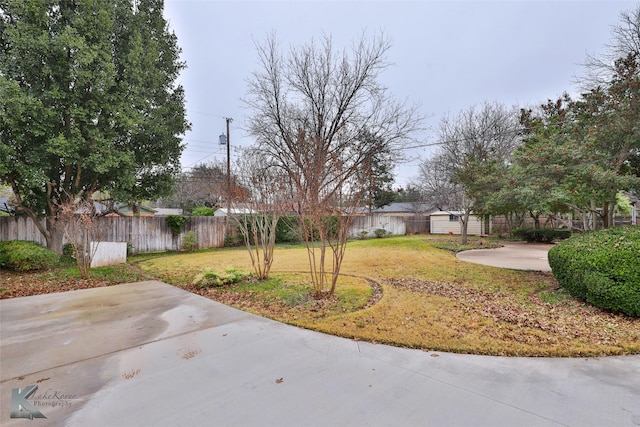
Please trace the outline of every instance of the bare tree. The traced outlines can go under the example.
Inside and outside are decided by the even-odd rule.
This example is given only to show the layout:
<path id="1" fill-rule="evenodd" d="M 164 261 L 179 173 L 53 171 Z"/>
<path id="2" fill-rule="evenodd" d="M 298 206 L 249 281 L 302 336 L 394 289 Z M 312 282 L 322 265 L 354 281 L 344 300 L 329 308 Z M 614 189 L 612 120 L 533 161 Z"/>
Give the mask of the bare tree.
<path id="1" fill-rule="evenodd" d="M 289 187 L 282 170 L 267 159 L 263 158 L 256 150 L 246 149 L 238 161 L 235 175 L 240 187 L 249 191 L 248 195 L 244 192 L 231 198 L 231 205 L 235 212 L 230 214 L 241 233 L 246 247 L 251 258 L 252 265 L 258 279 L 267 279 L 274 259 L 273 255 L 275 246 L 277 225 L 285 209 L 291 205 Z"/>
<path id="2" fill-rule="evenodd" d="M 441 146 L 436 158 L 423 164 L 423 170 L 430 179 L 426 182 L 441 199 L 449 205 L 449 209 L 456 208 L 464 213 L 459 216 L 461 223 L 461 235 L 462 244 L 467 244 L 467 227 L 470 214 L 474 210 L 479 212 L 483 210 L 483 200 L 490 192 L 495 190 L 496 177 L 505 170 L 514 151 L 521 142 L 521 130 L 518 119 L 520 113 L 515 108 L 509 109 L 497 103 L 486 103 L 480 108 L 472 107 L 462 112 L 454 119 L 446 118 L 442 120 L 439 130 L 439 141 Z"/>
<path id="3" fill-rule="evenodd" d="M 230 177 L 228 184 L 227 180 L 226 162 L 216 161 L 217 162 L 204 163 L 196 165 L 186 172 L 181 173 L 178 177 L 174 186 L 172 197 L 161 201 L 162 205 L 169 207 L 174 207 L 178 206 L 186 211 L 190 211 L 195 207 L 200 206 L 204 206 L 212 208 L 220 207 L 227 198 L 228 186 L 229 183 L 232 195 L 240 195 L 247 190 L 241 188 L 233 173 Z"/>
<path id="4" fill-rule="evenodd" d="M 226 191 L 226 166 L 221 162 L 214 162 L 207 164 L 199 164 L 195 166 L 189 171 L 181 173 L 177 180 L 173 190 L 172 198 L 168 201 L 170 205 L 176 205 L 185 210 L 190 210 L 194 207 L 199 206 L 215 207 L 219 205 Z"/>
<path id="5" fill-rule="evenodd" d="M 311 278 L 317 298 L 327 297 L 334 293 L 346 245 L 350 214 L 359 204 L 363 194 L 356 180 L 358 169 L 383 149 L 398 155 L 402 152 L 402 145 L 419 126 L 420 120 L 414 107 L 409 107 L 392 99 L 387 90 L 378 80 L 380 74 L 388 65 L 385 56 L 390 47 L 389 41 L 382 35 L 367 39 L 364 35 L 347 50 L 335 51 L 330 37 L 324 35 L 319 44 L 313 41 L 306 45 L 291 48 L 286 56 L 281 54 L 276 38 L 273 34 L 263 45 L 256 45 L 261 68 L 250 78 L 246 105 L 253 111 L 248 121 L 250 133 L 258 140 L 256 150 L 266 159 L 270 159 L 287 177 L 296 201 L 295 209 L 308 249 Z M 363 138 L 365 129 L 370 137 Z"/>
<path id="6" fill-rule="evenodd" d="M 85 279 L 89 278 L 89 274 L 93 258 L 97 251 L 99 243 L 104 240 L 106 233 L 106 229 L 99 223 L 98 219 L 99 215 L 96 211 L 94 202 L 89 200 L 81 200 L 75 203 L 69 202 L 59 207 L 59 214 L 62 218 L 63 230 L 64 236 L 67 242 L 70 243 L 73 249 L 73 254 L 81 278 Z"/>
<path id="7" fill-rule="evenodd" d="M 604 46 L 604 52 L 599 55 L 589 55 L 585 64 L 586 74 L 580 81 L 584 88 L 590 89 L 596 86 L 606 86 L 611 78 L 611 76 L 616 74 L 617 67 L 616 62 L 630 57 L 640 62 L 640 4 L 633 10 L 620 12 L 620 21 L 618 25 L 612 27 L 612 40 Z"/>
<path id="8" fill-rule="evenodd" d="M 448 164 L 444 155 L 440 154 L 423 161 L 419 168 L 419 177 L 420 181 L 416 184 L 423 196 L 424 200 L 429 202 L 429 205 L 436 208 L 441 211 L 445 211 L 451 209 L 459 209 L 462 204 L 462 198 L 463 192 L 461 187 L 453 182 L 452 171 Z"/>

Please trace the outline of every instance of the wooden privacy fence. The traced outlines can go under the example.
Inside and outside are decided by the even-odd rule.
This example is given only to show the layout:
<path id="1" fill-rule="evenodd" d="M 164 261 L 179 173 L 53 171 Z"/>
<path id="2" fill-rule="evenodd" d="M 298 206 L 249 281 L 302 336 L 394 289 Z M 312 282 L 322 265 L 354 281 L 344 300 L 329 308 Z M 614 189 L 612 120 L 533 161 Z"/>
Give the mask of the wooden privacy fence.
<path id="1" fill-rule="evenodd" d="M 406 234 L 430 234 L 430 216 L 412 216 L 410 217 L 406 217 Z"/>
<path id="2" fill-rule="evenodd" d="M 190 217 L 179 237 L 174 237 L 167 223 L 166 217 L 100 217 L 95 219 L 101 232 L 101 241 L 128 242 L 132 253 L 160 252 L 160 251 L 179 250 L 182 246 L 184 233 L 192 230 L 196 236 L 196 248 L 204 248 L 223 247 L 226 229 L 225 217 Z M 33 241 L 46 245 L 46 241 L 30 218 L 21 216 L 19 217 L 0 217 L 0 241 L 11 240 L 26 240 Z"/>
<path id="3" fill-rule="evenodd" d="M 406 234 L 405 217 L 399 216 L 372 214 L 373 215 L 360 216 L 356 216 L 353 220 L 350 230 L 349 235 L 353 237 L 358 237 L 360 233 L 366 231 L 368 236 L 373 236 L 376 229 L 383 229 L 394 235 L 402 235 Z"/>
<path id="4" fill-rule="evenodd" d="M 132 253 L 142 253 L 175 250 L 182 249 L 185 232 L 193 231 L 196 238 L 196 248 L 209 248 L 224 247 L 227 223 L 225 217 L 190 217 L 179 237 L 174 237 L 167 223 L 166 217 L 141 217 L 100 217 L 95 219 L 101 231 L 101 241 L 110 242 L 127 242 Z M 373 214 L 366 216 L 355 216 L 348 235 L 359 238 L 361 233 L 366 231 L 368 236 L 374 236 L 374 229 L 384 229 L 392 235 L 400 235 L 426 232 L 424 228 L 428 221 L 422 218 Z M 23 216 L 16 217 L 0 217 L 0 241 L 13 240 L 25 240 L 34 241 L 46 246 L 46 241 L 30 218 Z"/>

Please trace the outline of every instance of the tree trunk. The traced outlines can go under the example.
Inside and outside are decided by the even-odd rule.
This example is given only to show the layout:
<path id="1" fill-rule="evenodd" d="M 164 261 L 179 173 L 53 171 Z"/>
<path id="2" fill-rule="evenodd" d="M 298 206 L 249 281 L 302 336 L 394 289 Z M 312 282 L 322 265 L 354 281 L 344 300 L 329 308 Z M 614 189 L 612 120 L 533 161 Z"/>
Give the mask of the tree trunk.
<path id="1" fill-rule="evenodd" d="M 534 221 L 534 227 L 535 229 L 539 229 L 540 227 L 540 222 L 539 213 L 534 215 L 531 211 L 530 214 Z"/>
<path id="2" fill-rule="evenodd" d="M 603 206 L 601 217 L 602 221 L 602 228 L 605 229 L 609 228 L 610 224 L 609 205 L 610 204 L 606 203 Z"/>
<path id="3" fill-rule="evenodd" d="M 64 227 L 60 224 L 60 220 L 52 219 L 52 217 L 46 217 L 41 221 L 31 209 L 25 208 L 24 211 L 29 218 L 31 219 L 45 239 L 47 248 L 61 255 L 63 251 L 63 247 Z"/>
<path id="4" fill-rule="evenodd" d="M 468 224 L 469 216 L 470 212 L 467 210 L 465 210 L 463 216 L 461 227 L 461 244 L 465 246 L 468 242 Z"/>
<path id="5" fill-rule="evenodd" d="M 46 227 L 47 225 L 47 234 L 45 234 L 45 238 L 47 243 L 47 248 L 61 255 L 63 252 L 63 246 L 64 228 L 59 219 L 58 220 L 47 218 Z"/>

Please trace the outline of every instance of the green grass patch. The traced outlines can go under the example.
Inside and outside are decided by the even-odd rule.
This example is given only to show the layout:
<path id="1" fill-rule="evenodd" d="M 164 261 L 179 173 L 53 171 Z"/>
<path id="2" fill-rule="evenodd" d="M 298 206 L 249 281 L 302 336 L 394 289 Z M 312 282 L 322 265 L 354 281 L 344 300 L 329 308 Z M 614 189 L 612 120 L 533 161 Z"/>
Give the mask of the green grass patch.
<path id="1" fill-rule="evenodd" d="M 195 287 L 203 288 L 221 286 L 238 283 L 252 276 L 251 273 L 243 272 L 234 268 L 229 268 L 222 271 L 218 271 L 211 269 L 205 269 L 195 277 L 193 283 Z"/>
<path id="2" fill-rule="evenodd" d="M 552 289 L 544 290 L 539 293 L 540 298 L 544 303 L 553 305 L 563 303 L 574 300 L 573 296 L 568 292 L 561 288 L 559 289 Z"/>

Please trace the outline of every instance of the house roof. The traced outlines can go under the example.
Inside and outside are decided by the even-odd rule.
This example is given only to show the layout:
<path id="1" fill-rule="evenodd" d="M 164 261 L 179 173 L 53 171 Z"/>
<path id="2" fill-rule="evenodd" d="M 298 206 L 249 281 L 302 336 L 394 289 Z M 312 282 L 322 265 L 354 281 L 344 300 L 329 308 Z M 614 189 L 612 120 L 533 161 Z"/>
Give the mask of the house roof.
<path id="1" fill-rule="evenodd" d="M 94 208 L 97 213 L 106 214 L 112 213 L 110 214 L 125 215 L 130 214 L 134 211 L 129 204 L 120 202 L 113 203 L 113 211 L 110 211 L 110 208 L 106 205 L 102 203 L 94 201 Z M 138 207 L 141 213 L 149 215 L 150 214 L 152 215 L 157 211 L 152 208 L 143 205 L 139 205 Z M 84 208 L 80 207 L 77 212 L 80 213 L 84 211 Z"/>
<path id="2" fill-rule="evenodd" d="M 232 214 L 246 214 L 255 213 L 255 211 L 251 209 L 245 208 L 234 208 L 230 210 Z M 226 216 L 227 214 L 228 209 L 226 208 L 219 208 L 214 212 L 214 216 Z"/>
<path id="3" fill-rule="evenodd" d="M 13 213 L 15 210 L 11 205 L 8 198 L 4 197 L 0 199 L 0 211 L 6 212 L 9 213 Z"/>
<path id="4" fill-rule="evenodd" d="M 180 215 L 184 214 L 183 213 L 183 210 L 179 208 L 155 208 L 155 215 L 158 216 Z"/>

